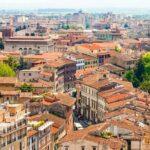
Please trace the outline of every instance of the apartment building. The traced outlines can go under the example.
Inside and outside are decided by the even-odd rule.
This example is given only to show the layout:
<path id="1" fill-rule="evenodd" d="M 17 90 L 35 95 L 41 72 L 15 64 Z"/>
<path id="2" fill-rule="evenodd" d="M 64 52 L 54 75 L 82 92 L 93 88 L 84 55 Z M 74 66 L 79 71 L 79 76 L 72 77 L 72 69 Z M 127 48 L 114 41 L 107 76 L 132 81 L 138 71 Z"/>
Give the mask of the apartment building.
<path id="1" fill-rule="evenodd" d="M 27 137 L 28 143 L 27 148 L 30 150 L 51 150 L 52 148 L 52 138 L 51 129 L 53 122 L 51 121 L 34 121 L 30 122 L 29 120 L 28 124 L 30 128 L 29 127 L 28 135 L 28 139 Z"/>
<path id="2" fill-rule="evenodd" d="M 47 72 L 52 72 L 53 78 L 52 76 L 52 80 L 47 81 L 49 82 L 53 82 L 54 84 L 54 88 L 52 89 L 56 92 L 66 91 L 74 87 L 75 76 L 76 68 L 76 63 L 70 60 L 62 58 L 60 58 L 53 61 L 50 61 L 46 64 L 44 66 L 44 71 Z M 42 80 L 45 80 L 43 77 Z"/>
<path id="3" fill-rule="evenodd" d="M 71 45 L 80 44 L 86 42 L 90 41 L 89 40 L 88 36 L 87 36 L 83 30 L 75 30 L 69 29 L 71 30 L 59 30 L 59 38 L 55 40 L 55 43 L 58 45 L 73 46 Z"/>
<path id="4" fill-rule="evenodd" d="M 36 70 L 31 69 L 27 70 L 23 70 L 19 71 L 19 73 L 18 77 L 21 82 L 27 82 L 38 81 L 38 80 L 40 76 L 40 70 Z"/>
<path id="5" fill-rule="evenodd" d="M 48 37 L 32 36 L 12 36 L 14 37 L 10 37 L 10 38 L 5 40 L 5 49 L 6 51 L 19 50 L 27 54 L 30 54 L 35 53 L 34 50 L 45 51 L 45 52 L 53 50 L 53 46 L 52 42 Z"/>
<path id="6" fill-rule="evenodd" d="M 109 134 L 108 132 L 103 132 L 104 128 L 108 125 L 104 123 L 101 124 L 93 125 L 92 125 L 88 127 L 81 130 L 71 132 L 71 133 L 66 135 L 65 137 L 60 140 L 59 145 L 59 150 L 119 150 L 124 147 L 126 147 L 127 146 L 123 143 L 125 142 L 119 138 L 116 138 L 112 136 L 111 137 L 111 132 L 110 135 L 104 138 L 101 134 L 102 133 L 107 133 Z"/>
<path id="7" fill-rule="evenodd" d="M 78 52 L 74 53 L 76 52 L 68 52 L 64 54 L 64 57 L 71 60 L 76 62 L 76 70 L 79 70 L 87 68 L 94 67 L 98 65 L 98 61 L 97 58 L 84 54 Z"/>
<path id="8" fill-rule="evenodd" d="M 140 41 L 136 39 L 124 39 L 120 41 L 121 46 L 125 48 L 136 50 L 141 50 L 141 41 Z"/>
<path id="9" fill-rule="evenodd" d="M 144 123 L 135 123 L 130 120 L 124 119 L 118 120 L 120 119 L 116 120 L 108 120 L 102 123 L 90 126 L 81 130 L 75 131 L 71 133 L 66 135 L 61 141 L 60 139 L 59 148 L 61 150 L 87 150 L 85 149 L 92 150 L 118 150 L 122 149 L 139 150 L 146 150 L 150 148 L 149 142 L 149 138 L 148 137 L 150 133 L 149 131 L 149 127 L 148 126 L 143 124 Z"/>
<path id="10" fill-rule="evenodd" d="M 98 64 L 101 65 L 109 62 L 110 58 L 110 50 L 113 50 L 115 47 L 115 43 L 109 42 L 105 42 L 107 43 L 100 43 L 84 44 L 75 46 L 74 52 L 75 51 L 85 54 L 95 57 L 98 61 Z"/>
<path id="11" fill-rule="evenodd" d="M 0 77 L 0 90 L 5 90 L 9 91 L 13 90 L 14 92 L 15 86 L 16 82 L 17 84 L 17 78 L 15 77 Z"/>
<path id="12" fill-rule="evenodd" d="M 99 22 L 98 22 L 94 24 L 93 23 L 93 28 L 99 30 L 105 29 L 109 29 L 111 26 L 109 22 L 105 21 L 101 21 Z"/>
<path id="13" fill-rule="evenodd" d="M 56 148 L 57 148 L 58 141 L 63 137 L 66 135 L 66 128 L 67 122 L 66 124 L 66 119 L 63 118 L 53 114 L 45 112 L 46 113 L 40 114 L 39 114 L 31 116 L 28 118 L 31 123 L 37 122 L 41 122 L 42 120 L 46 120 L 54 123 L 52 125 L 50 128 L 51 142 L 52 146 L 50 150 Z M 37 145 L 38 137 L 37 138 L 38 133 L 37 130 L 33 129 L 31 130 L 29 130 L 29 136 L 28 141 L 32 139 L 32 137 L 36 140 L 32 141 L 33 142 L 29 144 L 36 145 Z"/>
<path id="14" fill-rule="evenodd" d="M 86 77 L 81 80 L 80 85 L 81 87 L 79 91 L 80 91 L 80 96 L 78 100 L 77 101 L 76 105 L 78 113 L 88 120 L 94 122 L 98 122 L 103 120 L 103 116 L 105 112 L 106 108 L 105 100 L 104 102 L 101 98 L 100 100 L 98 94 L 101 90 L 105 90 L 113 87 L 116 84 L 109 82 L 109 81 L 107 77 L 108 76 L 108 72 L 106 71 L 100 71 L 100 73 L 96 74 L 92 74 Z"/>
<path id="15" fill-rule="evenodd" d="M 0 114 L 0 127 L 1 125 L 0 132 L 0 149 L 3 150 L 22 150 L 26 150 L 27 148 L 27 126 L 26 115 L 28 115 L 28 114 L 25 109 L 24 109 L 22 104 L 15 104 L 3 103 L 2 105 L 1 103 Z"/>
<path id="16" fill-rule="evenodd" d="M 79 116 L 81 115 L 84 118 L 91 122 L 95 123 L 103 121 L 107 118 L 105 114 L 110 113 L 119 110 L 123 109 L 124 108 L 135 107 L 129 104 L 131 104 L 138 99 L 137 98 L 136 94 L 135 94 L 132 86 L 128 85 L 128 82 L 122 81 L 118 79 L 112 78 L 110 74 L 105 70 L 99 69 L 100 70 L 96 69 L 98 70 L 86 76 L 81 79 L 80 80 L 78 85 L 77 86 L 77 90 L 78 94 L 77 95 L 76 110 Z"/>
<path id="17" fill-rule="evenodd" d="M 12 91 L 6 91 L 8 90 L 4 91 L 6 90 L 0 90 L 0 103 L 8 102 L 12 102 L 11 103 L 18 100 L 20 96 L 20 91 L 14 91 L 16 90 Z"/>
<path id="18" fill-rule="evenodd" d="M 42 102 L 42 106 L 44 107 L 44 110 L 46 110 L 50 113 L 52 114 L 56 114 L 58 116 L 62 118 L 65 118 L 66 122 L 66 131 L 69 132 L 73 130 L 73 109 L 76 101 L 66 93 L 59 93 L 55 94 L 47 94 L 47 97 L 45 93 L 45 97 Z"/>
<path id="19" fill-rule="evenodd" d="M 62 56 L 62 52 L 45 52 L 47 53 L 43 53 L 35 55 L 30 54 L 28 55 L 23 56 L 23 58 L 28 64 L 36 66 L 36 65 L 40 64 L 41 65 L 45 63 L 46 61 L 53 60 L 60 58 Z M 42 68 L 40 67 L 42 66 L 38 67 L 36 68 Z"/>
<path id="20" fill-rule="evenodd" d="M 110 62 L 115 65 L 123 68 L 124 69 L 133 69 L 136 65 L 139 59 L 139 58 L 140 57 L 135 54 L 130 54 L 132 53 L 126 54 L 128 53 L 114 53 L 116 54 L 112 55 Z"/>
<path id="21" fill-rule="evenodd" d="M 105 41 L 114 41 L 118 40 L 122 38 L 122 34 L 118 31 L 106 30 L 95 30 L 97 31 L 93 31 L 96 38 L 96 40 Z"/>

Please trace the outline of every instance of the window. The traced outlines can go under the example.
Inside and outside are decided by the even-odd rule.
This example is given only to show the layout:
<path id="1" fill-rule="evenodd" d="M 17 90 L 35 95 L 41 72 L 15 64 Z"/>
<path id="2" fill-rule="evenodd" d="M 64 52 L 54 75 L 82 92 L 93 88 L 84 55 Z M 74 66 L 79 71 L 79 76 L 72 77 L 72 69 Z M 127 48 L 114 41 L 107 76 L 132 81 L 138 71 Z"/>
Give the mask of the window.
<path id="1" fill-rule="evenodd" d="M 97 148 L 98 147 L 94 146 L 93 145 L 92 150 L 97 150 Z"/>
<path id="2" fill-rule="evenodd" d="M 89 95 L 90 93 L 90 87 L 89 89 Z"/>
<path id="3" fill-rule="evenodd" d="M 81 146 L 81 150 L 85 150 L 85 146 Z"/>
<path id="4" fill-rule="evenodd" d="M 14 116 L 14 113 L 10 113 L 10 116 Z"/>
<path id="5" fill-rule="evenodd" d="M 19 145 L 20 149 L 21 150 L 22 150 L 22 142 L 20 142 L 20 147 Z"/>
<path id="6" fill-rule="evenodd" d="M 29 73 L 29 76 L 31 76 L 31 73 Z"/>
<path id="7" fill-rule="evenodd" d="M 65 146 L 65 150 L 69 150 L 69 146 Z"/>

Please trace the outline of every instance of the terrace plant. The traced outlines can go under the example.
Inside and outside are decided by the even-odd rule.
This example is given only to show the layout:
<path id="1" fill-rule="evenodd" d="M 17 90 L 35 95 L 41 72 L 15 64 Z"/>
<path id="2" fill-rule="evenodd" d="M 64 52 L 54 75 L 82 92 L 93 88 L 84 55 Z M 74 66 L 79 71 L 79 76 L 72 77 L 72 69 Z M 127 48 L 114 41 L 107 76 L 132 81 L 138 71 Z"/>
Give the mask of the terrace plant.
<path id="1" fill-rule="evenodd" d="M 14 77 L 15 75 L 15 73 L 12 68 L 8 65 L 4 63 L 0 63 L 0 77 Z"/>
<path id="2" fill-rule="evenodd" d="M 22 84 L 20 88 L 21 92 L 33 92 L 34 89 L 33 88 L 31 84 L 24 83 L 23 86 Z"/>
<path id="3" fill-rule="evenodd" d="M 45 122 L 44 121 L 40 121 L 32 126 L 34 127 L 32 128 L 36 128 L 36 129 L 43 125 Z"/>
<path id="4" fill-rule="evenodd" d="M 108 139 L 114 136 L 113 135 L 112 133 L 107 131 L 102 131 L 104 132 L 97 132 L 96 135 L 102 138 Z"/>

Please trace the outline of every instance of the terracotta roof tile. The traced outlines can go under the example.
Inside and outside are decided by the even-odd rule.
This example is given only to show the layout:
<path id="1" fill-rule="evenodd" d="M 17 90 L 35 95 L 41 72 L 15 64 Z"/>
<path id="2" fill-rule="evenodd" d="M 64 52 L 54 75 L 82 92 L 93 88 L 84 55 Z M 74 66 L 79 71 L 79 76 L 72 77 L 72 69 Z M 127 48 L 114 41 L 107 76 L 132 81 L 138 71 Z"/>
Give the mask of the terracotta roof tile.
<path id="1" fill-rule="evenodd" d="M 36 134 L 39 133 L 35 130 L 29 130 L 27 133 L 27 137 L 31 137 Z"/>
<path id="2" fill-rule="evenodd" d="M 17 78 L 13 77 L 0 77 L 0 84 L 13 84 L 17 83 Z"/>

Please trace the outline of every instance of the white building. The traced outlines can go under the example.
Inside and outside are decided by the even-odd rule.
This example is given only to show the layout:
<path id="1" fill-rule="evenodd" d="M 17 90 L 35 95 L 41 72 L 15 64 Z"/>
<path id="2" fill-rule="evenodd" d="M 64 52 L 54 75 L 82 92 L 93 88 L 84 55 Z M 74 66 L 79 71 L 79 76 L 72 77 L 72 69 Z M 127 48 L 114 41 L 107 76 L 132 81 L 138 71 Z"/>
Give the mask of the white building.
<path id="1" fill-rule="evenodd" d="M 41 70 L 35 70 L 29 69 L 31 70 L 21 70 L 19 73 L 19 80 L 23 82 L 27 82 L 36 81 L 40 78 L 40 73 L 39 75 L 40 71 Z"/>

